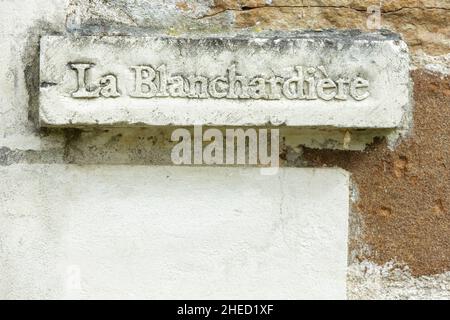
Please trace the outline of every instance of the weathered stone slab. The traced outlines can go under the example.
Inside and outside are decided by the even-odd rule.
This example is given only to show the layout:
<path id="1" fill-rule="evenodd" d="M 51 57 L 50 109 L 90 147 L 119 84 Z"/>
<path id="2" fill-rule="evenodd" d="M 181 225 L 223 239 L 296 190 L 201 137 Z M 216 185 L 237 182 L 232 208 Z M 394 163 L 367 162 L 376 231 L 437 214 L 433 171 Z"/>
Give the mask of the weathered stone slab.
<path id="1" fill-rule="evenodd" d="M 409 102 L 409 60 L 406 45 L 394 35 L 338 33 L 301 33 L 296 36 L 282 37 L 202 38 L 198 39 L 109 36 L 44 36 L 41 41 L 40 80 L 40 121 L 43 126 L 113 125 L 118 126 L 144 125 L 253 125 L 326 126 L 356 128 L 395 128 L 399 125 Z"/>
<path id="2" fill-rule="evenodd" d="M 0 235 L 1 239 L 0 262 L 0 298 L 74 298 L 221 299 L 346 298 L 348 194 L 348 173 L 340 169 L 283 168 L 276 175 L 262 176 L 257 168 L 223 168 L 122 166 L 28 165 L 0 166 L 2 181 L 0 188 Z"/>

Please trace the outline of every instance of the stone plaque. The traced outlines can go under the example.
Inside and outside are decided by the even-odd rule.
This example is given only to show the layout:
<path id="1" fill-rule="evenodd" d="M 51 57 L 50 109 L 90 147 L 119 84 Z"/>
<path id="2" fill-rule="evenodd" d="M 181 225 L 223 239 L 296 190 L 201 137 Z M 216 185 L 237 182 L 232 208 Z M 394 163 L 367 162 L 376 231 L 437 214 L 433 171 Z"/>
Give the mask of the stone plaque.
<path id="1" fill-rule="evenodd" d="M 0 188 L 0 232 L 2 239 L 0 258 L 2 274 L 0 281 L 0 298 L 29 298 L 188 299 L 341 299 L 346 297 L 347 252 L 349 199 L 349 174 L 341 169 L 281 168 L 276 175 L 261 175 L 258 168 L 214 168 L 159 166 L 123 166 L 25 165 L 0 166 L 2 181 Z"/>
<path id="2" fill-rule="evenodd" d="M 394 128 L 399 126 L 409 102 L 409 57 L 405 43 L 392 34 L 354 34 L 348 33 L 303 33 L 292 36 L 264 37 L 168 38 L 113 36 L 44 36 L 41 40 L 40 75 L 40 121 L 43 126 L 96 126 L 195 125 L 257 125 L 324 126 L 354 128 Z"/>

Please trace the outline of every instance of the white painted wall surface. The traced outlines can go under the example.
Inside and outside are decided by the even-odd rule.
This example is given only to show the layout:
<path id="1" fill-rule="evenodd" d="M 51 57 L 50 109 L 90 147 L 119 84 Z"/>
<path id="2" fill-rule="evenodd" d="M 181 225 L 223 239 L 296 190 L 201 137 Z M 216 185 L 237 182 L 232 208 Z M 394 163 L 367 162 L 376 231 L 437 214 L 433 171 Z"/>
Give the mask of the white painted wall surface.
<path id="1" fill-rule="evenodd" d="M 53 165 L 13 165 L 0 167 L 2 182 L 0 186 L 0 298 L 153 298 L 198 299 L 232 298 L 251 299 L 312 298 L 346 298 L 348 195 L 349 174 L 339 169 L 312 169 L 286 168 L 271 176 L 260 175 L 260 169 L 138 166 L 81 166 Z"/>

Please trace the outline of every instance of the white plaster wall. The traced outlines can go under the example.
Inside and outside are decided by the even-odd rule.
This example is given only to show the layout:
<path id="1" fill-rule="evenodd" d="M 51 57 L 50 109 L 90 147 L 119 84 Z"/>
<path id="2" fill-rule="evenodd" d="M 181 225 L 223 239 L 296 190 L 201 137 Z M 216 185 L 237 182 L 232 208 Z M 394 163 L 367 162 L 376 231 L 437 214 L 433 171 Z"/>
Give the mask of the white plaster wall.
<path id="1" fill-rule="evenodd" d="M 344 299 L 346 295 L 348 196 L 348 173 L 339 169 L 317 169 L 295 168 L 280 169 L 277 175 L 261 175 L 260 169 L 134 166 L 13 165 L 0 168 L 2 179 L 0 190 L 0 223 L 1 261 L 0 298 L 103 298 L 198 299 Z"/>

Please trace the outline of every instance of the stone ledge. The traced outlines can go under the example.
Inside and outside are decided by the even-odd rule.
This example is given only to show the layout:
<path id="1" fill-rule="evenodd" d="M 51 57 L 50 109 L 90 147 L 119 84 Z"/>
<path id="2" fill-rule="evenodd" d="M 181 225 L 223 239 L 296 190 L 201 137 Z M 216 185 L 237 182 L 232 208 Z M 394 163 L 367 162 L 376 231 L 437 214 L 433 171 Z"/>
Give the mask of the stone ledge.
<path id="1" fill-rule="evenodd" d="M 243 126 L 278 125 L 309 127 L 368 128 L 399 128 L 410 103 L 409 57 L 406 44 L 389 33 L 353 37 L 351 32 L 300 33 L 296 39 L 290 32 L 284 37 L 225 37 L 191 38 L 108 36 L 46 36 L 41 39 L 40 125 L 65 127 L 100 126 L 206 125 Z"/>

